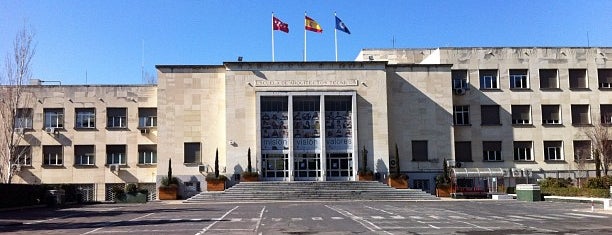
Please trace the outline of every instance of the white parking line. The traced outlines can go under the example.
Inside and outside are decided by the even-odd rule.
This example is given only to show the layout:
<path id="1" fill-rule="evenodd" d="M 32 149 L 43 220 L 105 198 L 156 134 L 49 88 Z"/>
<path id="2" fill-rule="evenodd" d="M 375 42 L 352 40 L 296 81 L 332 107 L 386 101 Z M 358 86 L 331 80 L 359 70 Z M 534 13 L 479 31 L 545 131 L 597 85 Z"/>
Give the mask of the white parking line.
<path id="1" fill-rule="evenodd" d="M 607 216 L 595 215 L 589 214 L 573 213 L 565 213 L 565 214 L 577 216 L 583 217 L 598 218 L 608 218 Z"/>
<path id="2" fill-rule="evenodd" d="M 331 217 L 332 220 L 341 220 L 345 218 L 342 217 Z"/>
<path id="3" fill-rule="evenodd" d="M 266 207 L 264 206 L 260 212 L 257 222 L 255 229 L 252 231 L 258 231 L 259 228 L 261 224 L 261 222 L 263 219 L 263 214 L 265 210 Z"/>
<path id="4" fill-rule="evenodd" d="M 196 233 L 196 235 L 200 235 L 207 232 L 213 226 L 220 221 L 218 220 L 212 223 L 208 226 L 201 230 L 200 232 Z M 240 206 L 237 206 L 232 209 L 228 211 L 221 217 L 219 218 L 221 219 L 225 218 L 228 215 L 233 211 L 239 207 Z"/>
<path id="5" fill-rule="evenodd" d="M 312 217 L 312 220 L 316 221 L 320 221 L 324 219 L 321 217 Z"/>
<path id="6" fill-rule="evenodd" d="M 130 221 L 135 221 L 148 216 L 155 214 L 156 213 L 150 213 L 145 215 L 129 220 Z"/>
<path id="7" fill-rule="evenodd" d="M 371 216 L 372 219 L 376 219 L 381 220 L 379 219 L 384 219 L 384 217 L 380 216 Z"/>
<path id="8" fill-rule="evenodd" d="M 354 221 L 360 224 L 367 229 L 373 232 L 382 232 L 386 234 L 393 234 L 391 233 L 380 228 L 380 227 L 369 221 L 356 216 L 349 212 L 345 210 L 331 206 L 327 205 L 324 205 L 328 208 L 335 211 L 340 214 L 346 217 L 350 218 Z"/>
<path id="9" fill-rule="evenodd" d="M 398 215 L 393 215 L 395 216 L 391 216 L 391 218 L 396 219 L 405 219 L 405 217 Z"/>
<path id="10" fill-rule="evenodd" d="M 303 219 L 301 218 L 291 218 L 292 221 L 300 221 Z"/>
<path id="11" fill-rule="evenodd" d="M 367 208 L 379 211 L 387 214 L 394 215 L 394 213 L 388 212 L 384 210 L 376 208 L 375 208 L 368 206 L 364 206 Z"/>

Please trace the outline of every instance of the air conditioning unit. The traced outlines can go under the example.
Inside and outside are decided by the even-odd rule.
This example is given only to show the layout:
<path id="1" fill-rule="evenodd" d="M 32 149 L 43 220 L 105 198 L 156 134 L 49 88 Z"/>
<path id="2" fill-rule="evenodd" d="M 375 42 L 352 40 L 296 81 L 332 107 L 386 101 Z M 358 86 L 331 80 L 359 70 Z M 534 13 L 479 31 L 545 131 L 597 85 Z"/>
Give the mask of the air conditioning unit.
<path id="1" fill-rule="evenodd" d="M 530 177 L 528 178 L 532 177 L 532 169 L 522 169 L 523 175 L 525 177 Z"/>
<path id="2" fill-rule="evenodd" d="M 522 172 L 521 170 L 516 168 L 513 168 L 511 169 L 512 173 L 512 177 L 516 178 L 521 177 L 522 177 Z"/>
<path id="3" fill-rule="evenodd" d="M 458 161 L 456 161 L 454 167 L 457 168 L 461 168 L 463 165 L 463 163 Z"/>
<path id="4" fill-rule="evenodd" d="M 199 165 L 198 168 L 199 172 L 207 172 L 208 174 L 209 169 L 208 171 L 208 166 L 206 165 Z"/>
<path id="5" fill-rule="evenodd" d="M 466 90 L 463 88 L 455 88 L 454 91 L 455 94 L 458 95 L 464 95 L 466 94 Z"/>
<path id="6" fill-rule="evenodd" d="M 447 166 L 452 168 L 455 167 L 456 161 L 454 160 L 446 160 L 446 162 Z"/>
<path id="7" fill-rule="evenodd" d="M 45 132 L 49 134 L 53 134 L 55 132 L 55 128 L 53 127 L 46 127 L 45 130 Z"/>
<path id="8" fill-rule="evenodd" d="M 144 129 L 140 129 L 141 134 L 148 134 L 150 131 L 150 129 L 146 128 L 142 128 Z"/>
<path id="9" fill-rule="evenodd" d="M 24 132 L 24 128 L 14 128 L 14 132 L 18 134 L 23 134 Z"/>
<path id="10" fill-rule="evenodd" d="M 20 164 L 11 164 L 11 169 L 16 172 L 20 172 L 21 171 L 22 165 Z"/>
<path id="11" fill-rule="evenodd" d="M 120 165 L 118 164 L 113 164 L 109 165 L 109 167 L 110 171 L 115 172 L 121 171 L 120 170 Z"/>

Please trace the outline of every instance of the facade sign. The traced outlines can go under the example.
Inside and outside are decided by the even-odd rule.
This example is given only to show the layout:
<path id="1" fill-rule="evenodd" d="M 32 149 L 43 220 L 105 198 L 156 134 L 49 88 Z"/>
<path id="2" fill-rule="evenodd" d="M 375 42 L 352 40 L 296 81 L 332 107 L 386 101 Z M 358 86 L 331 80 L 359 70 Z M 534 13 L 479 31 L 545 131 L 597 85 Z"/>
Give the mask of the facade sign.
<path id="1" fill-rule="evenodd" d="M 329 151 L 351 151 L 352 149 L 352 139 L 350 138 L 326 138 L 326 149 Z"/>
<path id="2" fill-rule="evenodd" d="M 262 112 L 261 121 L 262 148 L 262 150 L 285 150 L 289 149 L 288 126 L 288 113 L 285 111 L 273 111 L 269 112 Z"/>
<path id="3" fill-rule="evenodd" d="M 358 86 L 358 80 L 255 80 L 255 87 L 302 87 L 323 86 Z"/>

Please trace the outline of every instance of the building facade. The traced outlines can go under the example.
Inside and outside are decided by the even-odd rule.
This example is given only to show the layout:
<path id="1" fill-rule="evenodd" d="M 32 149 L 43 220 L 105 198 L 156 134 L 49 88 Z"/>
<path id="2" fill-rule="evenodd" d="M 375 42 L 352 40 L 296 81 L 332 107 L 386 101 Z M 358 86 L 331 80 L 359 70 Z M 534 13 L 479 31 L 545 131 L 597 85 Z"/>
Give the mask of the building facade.
<path id="1" fill-rule="evenodd" d="M 377 173 L 378 179 L 382 181 L 395 166 L 409 176 L 411 187 L 433 192 L 435 175 L 440 174 L 445 159 L 454 167 L 503 169 L 506 174 L 500 182 L 504 187 L 548 177 L 576 178 L 593 177 L 592 146 L 584 131 L 594 126 L 611 124 L 612 110 L 612 48 L 565 48 L 448 48 L 426 49 L 364 49 L 353 62 L 226 62 L 221 65 L 158 65 L 158 86 L 36 86 L 32 125 L 26 132 L 39 141 L 27 141 L 23 146 L 31 146 L 31 163 L 19 173 L 17 181 L 23 183 L 63 183 L 92 185 L 97 200 L 108 199 L 109 189 L 123 183 L 141 183 L 153 188 L 167 172 L 171 158 L 173 174 L 183 180 L 181 195 L 188 196 L 207 188 L 203 177 L 212 170 L 217 152 L 221 173 L 230 178 L 232 184 L 239 181 L 239 174 L 246 171 L 249 151 L 262 180 L 293 181 L 356 181 L 357 170 L 366 168 Z M 93 165 L 82 166 L 83 153 L 94 153 Z M 48 163 L 54 152 L 61 152 L 64 161 Z M 59 128 L 59 135 L 54 135 L 48 127 Z M 396 145 L 400 162 L 394 160 Z M 95 125 L 90 124 L 87 117 L 95 119 Z"/>

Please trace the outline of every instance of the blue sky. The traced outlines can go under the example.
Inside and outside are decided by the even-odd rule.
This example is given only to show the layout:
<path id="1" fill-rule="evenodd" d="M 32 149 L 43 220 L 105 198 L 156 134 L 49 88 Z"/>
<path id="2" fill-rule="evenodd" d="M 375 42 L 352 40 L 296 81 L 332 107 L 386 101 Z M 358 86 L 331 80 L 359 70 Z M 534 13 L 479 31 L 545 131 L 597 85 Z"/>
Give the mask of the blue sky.
<path id="1" fill-rule="evenodd" d="M 33 64 L 33 77 L 44 80 L 60 80 L 64 84 L 85 84 L 87 70 L 87 84 L 142 84 L 141 73 L 144 39 L 144 70 L 155 74 L 155 64 L 198 64 L 215 65 L 241 57 L 246 61 L 271 61 L 271 12 L 290 26 L 290 34 L 275 31 L 275 61 L 302 61 L 304 42 L 304 10 L 323 27 L 323 34 L 307 32 L 308 61 L 334 61 L 334 10 L 351 30 L 351 36 L 338 31 L 339 60 L 352 62 L 362 48 L 426 48 L 449 47 L 515 46 L 612 46 L 612 1 L 604 0 L 574 1 L 497 0 L 449 1 L 356 1 L 253 1 L 241 0 L 225 1 L 87 0 L 34 1 L 30 0 L 2 0 L 0 7 L 0 53 L 5 54 L 9 51 L 15 34 L 25 24 L 30 25 L 36 33 L 37 49 Z"/>

